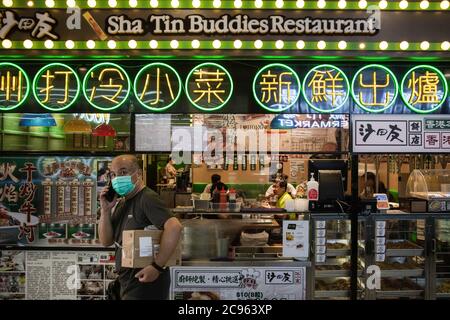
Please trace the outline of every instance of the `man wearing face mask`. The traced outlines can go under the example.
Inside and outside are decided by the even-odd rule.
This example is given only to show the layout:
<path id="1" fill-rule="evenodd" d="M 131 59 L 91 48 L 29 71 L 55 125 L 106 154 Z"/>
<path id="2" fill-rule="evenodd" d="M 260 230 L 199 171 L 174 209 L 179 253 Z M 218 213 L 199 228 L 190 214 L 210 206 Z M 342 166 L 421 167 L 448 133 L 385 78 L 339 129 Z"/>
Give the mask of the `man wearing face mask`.
<path id="1" fill-rule="evenodd" d="M 116 245 L 116 269 L 119 273 L 120 293 L 120 298 L 124 300 L 154 299 L 163 300 L 168 298 L 170 282 L 170 274 L 165 265 L 175 250 L 181 234 L 182 226 L 179 221 L 163 204 L 156 193 L 144 185 L 142 178 L 142 173 L 135 155 L 121 155 L 113 159 L 111 169 L 112 186 L 118 195 L 110 203 L 107 198 L 108 187 L 104 188 L 100 196 L 101 214 L 99 224 L 99 238 L 102 244 L 106 246 Z M 121 248 L 122 240 L 122 234 L 124 230 L 142 230 L 149 225 L 153 225 L 163 230 L 159 251 L 152 264 L 142 269 L 122 268 L 121 264 L 122 252 Z"/>

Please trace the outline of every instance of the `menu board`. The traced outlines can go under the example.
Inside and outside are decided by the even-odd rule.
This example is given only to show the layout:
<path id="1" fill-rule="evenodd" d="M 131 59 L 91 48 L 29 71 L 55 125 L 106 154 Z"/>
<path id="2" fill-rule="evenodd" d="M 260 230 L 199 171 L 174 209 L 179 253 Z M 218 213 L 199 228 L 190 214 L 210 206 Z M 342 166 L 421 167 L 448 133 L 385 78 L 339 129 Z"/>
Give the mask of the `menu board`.
<path id="1" fill-rule="evenodd" d="M 95 251 L 79 251 L 75 252 L 65 251 L 25 251 L 13 250 L 9 251 L 1 251 L 0 266 L 0 299 L 61 300 L 100 300 L 105 299 L 107 286 L 116 278 L 114 267 L 114 253 L 106 251 L 99 252 Z"/>

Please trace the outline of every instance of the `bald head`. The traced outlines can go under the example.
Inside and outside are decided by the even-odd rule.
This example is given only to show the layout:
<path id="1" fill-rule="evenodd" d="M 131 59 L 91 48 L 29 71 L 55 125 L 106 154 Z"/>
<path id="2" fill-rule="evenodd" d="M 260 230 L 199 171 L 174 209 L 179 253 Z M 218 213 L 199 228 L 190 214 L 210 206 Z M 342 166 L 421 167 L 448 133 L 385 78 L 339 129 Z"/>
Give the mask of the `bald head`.
<path id="1" fill-rule="evenodd" d="M 111 169 L 114 176 L 132 175 L 133 174 L 138 171 L 140 172 L 139 160 L 133 155 L 121 155 L 116 157 L 112 160 L 112 164 Z"/>

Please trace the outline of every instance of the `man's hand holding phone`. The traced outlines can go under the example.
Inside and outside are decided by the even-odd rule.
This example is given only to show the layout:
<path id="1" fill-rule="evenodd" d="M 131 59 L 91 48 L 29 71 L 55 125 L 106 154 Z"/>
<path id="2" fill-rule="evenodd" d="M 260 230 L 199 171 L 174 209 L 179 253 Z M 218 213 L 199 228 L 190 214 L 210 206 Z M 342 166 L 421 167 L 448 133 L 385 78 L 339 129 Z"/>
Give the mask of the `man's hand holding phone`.
<path id="1" fill-rule="evenodd" d="M 105 186 L 101 192 L 100 197 L 100 203 L 102 211 L 105 211 L 110 212 L 111 210 L 115 205 L 117 201 L 118 196 L 114 189 L 113 188 L 111 182 L 109 182 L 109 183 L 106 187 Z"/>

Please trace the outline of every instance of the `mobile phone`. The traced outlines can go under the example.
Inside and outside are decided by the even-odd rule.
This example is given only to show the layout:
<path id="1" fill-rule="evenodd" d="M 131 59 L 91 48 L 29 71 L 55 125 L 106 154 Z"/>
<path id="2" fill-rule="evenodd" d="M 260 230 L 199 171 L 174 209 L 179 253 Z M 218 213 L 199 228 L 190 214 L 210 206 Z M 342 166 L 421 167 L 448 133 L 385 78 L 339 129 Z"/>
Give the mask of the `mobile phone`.
<path id="1" fill-rule="evenodd" d="M 107 186 L 108 187 L 108 191 L 105 195 L 105 197 L 108 202 L 112 202 L 113 201 L 117 194 L 112 185 L 112 183 L 110 179 Z"/>

